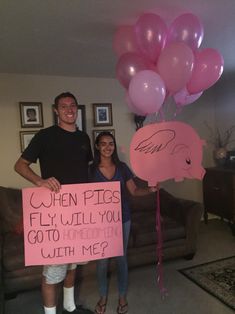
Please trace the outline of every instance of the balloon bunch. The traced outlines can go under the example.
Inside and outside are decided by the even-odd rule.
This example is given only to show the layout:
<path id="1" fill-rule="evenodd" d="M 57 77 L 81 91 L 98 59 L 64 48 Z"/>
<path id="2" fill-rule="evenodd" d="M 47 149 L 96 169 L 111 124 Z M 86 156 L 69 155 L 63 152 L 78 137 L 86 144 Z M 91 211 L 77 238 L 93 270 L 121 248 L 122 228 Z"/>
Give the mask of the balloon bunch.
<path id="1" fill-rule="evenodd" d="M 223 71 L 223 58 L 217 50 L 210 48 L 199 50 L 204 34 L 202 23 L 195 15 L 188 13 L 178 16 L 168 28 L 162 18 L 158 15 L 151 13 L 147 13 L 139 17 L 135 25 L 123 25 L 118 28 L 113 39 L 113 49 L 119 59 L 116 66 L 116 76 L 119 81 L 127 90 L 126 99 L 129 109 L 136 114 L 144 116 L 154 113 L 157 113 L 164 103 L 166 96 L 173 96 L 175 102 L 178 107 L 182 107 L 193 102 L 201 96 L 204 90 L 212 86 L 219 78 Z"/>

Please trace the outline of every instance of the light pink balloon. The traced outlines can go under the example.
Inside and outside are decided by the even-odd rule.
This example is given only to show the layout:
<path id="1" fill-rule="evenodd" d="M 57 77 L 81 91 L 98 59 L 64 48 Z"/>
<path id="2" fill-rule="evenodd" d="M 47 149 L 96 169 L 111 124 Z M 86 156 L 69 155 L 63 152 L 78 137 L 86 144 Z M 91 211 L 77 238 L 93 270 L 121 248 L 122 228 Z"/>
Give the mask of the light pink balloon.
<path id="1" fill-rule="evenodd" d="M 144 59 L 139 55 L 135 53 L 126 53 L 120 57 L 116 66 L 116 76 L 120 83 L 126 88 L 128 88 L 131 78 L 135 76 L 137 72 L 147 69 L 149 69 L 151 66 L 148 61 Z"/>
<path id="2" fill-rule="evenodd" d="M 201 22 L 198 17 L 190 13 L 186 13 L 177 17 L 170 26 L 167 38 L 167 43 L 178 42 L 183 42 L 189 46 L 190 46 L 192 50 L 199 48 L 203 39 L 204 33 L 203 26 Z"/>
<path id="3" fill-rule="evenodd" d="M 167 89 L 170 93 L 174 93 L 178 91 L 184 87 L 191 77 L 194 63 L 194 56 L 192 51 L 190 47 L 183 43 L 173 43 L 163 49 L 159 57 L 157 65 L 157 71 L 164 81 Z"/>
<path id="4" fill-rule="evenodd" d="M 220 53 L 216 50 L 211 48 L 207 48 L 195 54 L 195 63 L 191 78 L 187 85 L 187 90 L 188 88 L 189 93 L 194 94 L 206 89 L 212 86 L 220 77 L 223 71 L 224 60 Z"/>
<path id="5" fill-rule="evenodd" d="M 145 70 L 137 73 L 131 80 L 129 87 L 129 94 L 131 101 L 135 107 L 139 110 L 148 114 L 154 113 L 158 112 L 160 108 L 164 101 L 166 93 L 165 89 L 165 85 L 163 81 L 159 75 L 153 71 L 149 70 Z"/>
<path id="6" fill-rule="evenodd" d="M 180 92 L 175 93 L 173 97 L 175 102 L 178 106 L 184 106 L 192 103 L 198 99 L 202 94 L 203 93 L 202 91 L 198 93 L 194 94 L 190 94 L 185 86 L 184 88 L 179 91 Z"/>
<path id="7" fill-rule="evenodd" d="M 148 115 L 144 112 L 136 108 L 132 102 L 128 93 L 127 91 L 125 98 L 127 105 L 130 111 L 137 115 L 144 116 Z"/>
<path id="8" fill-rule="evenodd" d="M 144 14 L 140 16 L 136 23 L 135 27 L 137 42 L 143 54 L 151 60 L 152 62 L 156 62 L 159 55 L 165 43 L 167 34 L 167 27 L 165 23 L 161 18 L 161 17 L 155 14 L 150 13 L 148 14 Z"/>
<path id="9" fill-rule="evenodd" d="M 113 49 L 116 55 L 119 57 L 124 54 L 128 52 L 139 52 L 140 54 L 140 50 L 138 46 L 135 32 L 134 27 L 134 26 L 127 25 L 123 25 L 118 28 L 114 35 L 113 40 Z"/>

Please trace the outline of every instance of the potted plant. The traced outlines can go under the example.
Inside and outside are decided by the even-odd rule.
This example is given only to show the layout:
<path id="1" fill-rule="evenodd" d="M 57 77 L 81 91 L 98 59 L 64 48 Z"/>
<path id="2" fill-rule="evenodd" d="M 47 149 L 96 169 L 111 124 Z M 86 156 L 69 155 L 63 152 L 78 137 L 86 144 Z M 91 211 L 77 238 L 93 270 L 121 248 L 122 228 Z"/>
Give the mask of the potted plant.
<path id="1" fill-rule="evenodd" d="M 210 132 L 208 142 L 214 145 L 214 157 L 216 164 L 222 166 L 225 164 L 228 148 L 228 146 L 230 143 L 235 141 L 235 139 L 232 139 L 233 132 L 235 131 L 235 125 L 232 126 L 225 130 L 222 133 L 216 125 L 215 130 L 211 127 L 206 123 L 205 123 Z"/>

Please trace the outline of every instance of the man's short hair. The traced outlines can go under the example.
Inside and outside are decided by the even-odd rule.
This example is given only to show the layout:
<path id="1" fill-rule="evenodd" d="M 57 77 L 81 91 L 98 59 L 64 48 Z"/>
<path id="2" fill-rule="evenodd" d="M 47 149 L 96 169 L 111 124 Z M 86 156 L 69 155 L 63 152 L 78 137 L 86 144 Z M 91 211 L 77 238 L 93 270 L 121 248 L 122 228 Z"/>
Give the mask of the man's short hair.
<path id="1" fill-rule="evenodd" d="M 68 97 L 73 98 L 77 106 L 78 106 L 78 103 L 76 98 L 72 93 L 68 92 L 64 92 L 55 97 L 54 102 L 54 106 L 57 110 L 58 106 L 58 104 L 60 99 Z"/>

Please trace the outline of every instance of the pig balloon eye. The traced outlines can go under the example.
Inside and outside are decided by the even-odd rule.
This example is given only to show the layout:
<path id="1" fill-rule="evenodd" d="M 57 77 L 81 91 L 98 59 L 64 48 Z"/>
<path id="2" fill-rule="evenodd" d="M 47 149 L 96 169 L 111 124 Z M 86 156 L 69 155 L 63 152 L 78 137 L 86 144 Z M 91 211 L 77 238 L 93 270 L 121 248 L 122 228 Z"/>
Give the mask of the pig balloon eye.
<path id="1" fill-rule="evenodd" d="M 189 165 L 191 165 L 191 159 L 186 159 L 186 163 Z"/>

